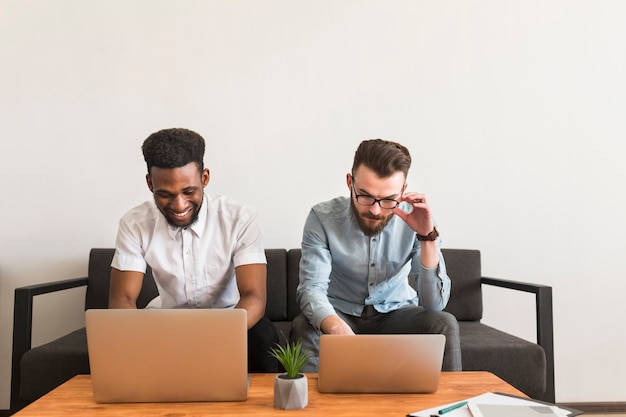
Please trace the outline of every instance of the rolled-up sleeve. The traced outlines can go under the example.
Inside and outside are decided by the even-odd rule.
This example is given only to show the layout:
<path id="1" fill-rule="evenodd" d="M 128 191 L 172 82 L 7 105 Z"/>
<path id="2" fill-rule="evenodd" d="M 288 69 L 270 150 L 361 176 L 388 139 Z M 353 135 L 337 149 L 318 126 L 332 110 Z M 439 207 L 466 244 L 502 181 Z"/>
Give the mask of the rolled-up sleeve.
<path id="1" fill-rule="evenodd" d="M 297 300 L 303 313 L 315 328 L 319 329 L 322 321 L 327 317 L 336 313 L 328 298 L 328 289 L 332 267 L 332 261 L 327 239 L 323 226 L 313 209 L 309 214 L 305 224 L 302 243 L 302 255 L 300 263 L 300 282 L 297 289 Z"/>
<path id="2" fill-rule="evenodd" d="M 416 280 L 416 285 L 419 304 L 427 310 L 432 311 L 442 311 L 446 306 L 450 297 L 451 281 L 446 271 L 446 265 L 441 251 L 439 249 L 439 263 L 436 267 L 430 268 L 426 268 L 421 264 L 420 257 L 420 251 L 417 251 L 412 261 L 413 268 L 413 275 Z"/>

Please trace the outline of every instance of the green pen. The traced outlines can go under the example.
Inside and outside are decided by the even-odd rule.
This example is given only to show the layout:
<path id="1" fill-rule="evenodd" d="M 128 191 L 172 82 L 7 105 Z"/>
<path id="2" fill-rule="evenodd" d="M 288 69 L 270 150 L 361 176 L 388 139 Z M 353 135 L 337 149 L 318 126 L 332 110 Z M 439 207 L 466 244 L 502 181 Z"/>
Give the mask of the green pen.
<path id="1" fill-rule="evenodd" d="M 463 401 L 463 402 L 444 408 L 438 411 L 438 414 L 441 415 L 445 414 L 449 412 L 467 405 L 468 402 L 467 401 Z"/>

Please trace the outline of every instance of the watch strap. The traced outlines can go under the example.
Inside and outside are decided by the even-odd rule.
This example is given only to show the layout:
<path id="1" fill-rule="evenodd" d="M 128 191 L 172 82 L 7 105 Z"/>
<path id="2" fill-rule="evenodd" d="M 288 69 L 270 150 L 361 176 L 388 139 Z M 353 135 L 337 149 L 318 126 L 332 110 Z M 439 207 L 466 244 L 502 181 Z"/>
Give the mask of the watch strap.
<path id="1" fill-rule="evenodd" d="M 434 227 L 432 231 L 427 235 L 421 235 L 417 233 L 416 234 L 418 241 L 432 241 L 436 240 L 439 236 L 439 232 L 437 228 L 438 227 Z"/>

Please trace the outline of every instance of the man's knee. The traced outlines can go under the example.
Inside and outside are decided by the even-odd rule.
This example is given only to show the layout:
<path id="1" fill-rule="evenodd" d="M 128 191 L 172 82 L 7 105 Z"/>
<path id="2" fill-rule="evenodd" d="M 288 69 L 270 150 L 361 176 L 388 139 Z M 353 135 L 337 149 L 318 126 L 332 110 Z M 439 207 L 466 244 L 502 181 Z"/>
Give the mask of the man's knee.
<path id="1" fill-rule="evenodd" d="M 422 315 L 433 328 L 442 332 L 458 332 L 458 322 L 455 316 L 450 313 L 442 311 L 435 312 L 435 311 L 422 312 Z"/>
<path id="2" fill-rule="evenodd" d="M 453 314 L 443 311 L 437 313 L 440 317 L 440 319 L 445 325 L 445 326 L 451 329 L 457 329 L 458 331 L 458 322 L 456 318 Z"/>

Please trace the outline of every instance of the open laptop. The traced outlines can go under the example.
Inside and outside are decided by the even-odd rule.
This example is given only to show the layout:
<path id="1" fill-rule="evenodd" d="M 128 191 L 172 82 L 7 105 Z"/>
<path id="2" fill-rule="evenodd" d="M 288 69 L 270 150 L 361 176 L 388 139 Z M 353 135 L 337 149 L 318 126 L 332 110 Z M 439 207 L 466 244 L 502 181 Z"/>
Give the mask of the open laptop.
<path id="1" fill-rule="evenodd" d="M 329 393 L 432 393 L 438 389 L 445 345 L 445 336 L 438 334 L 403 334 L 385 335 L 381 334 L 369 335 L 321 335 L 319 350 L 319 371 L 318 388 L 320 392 Z"/>
<path id="2" fill-rule="evenodd" d="M 97 309 L 86 311 L 86 327 L 94 400 L 99 403 L 124 402 L 239 401 L 246 400 L 248 395 L 247 326 L 247 311 L 240 309 L 151 309 L 147 310 Z"/>

